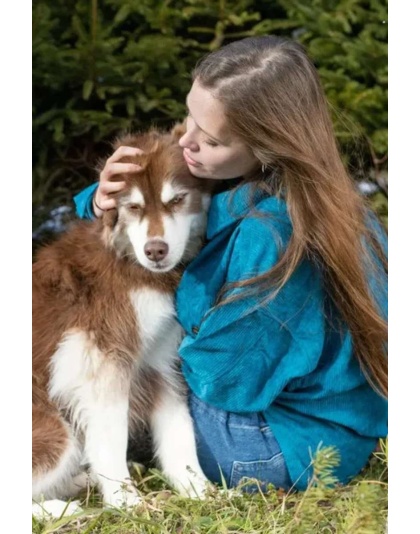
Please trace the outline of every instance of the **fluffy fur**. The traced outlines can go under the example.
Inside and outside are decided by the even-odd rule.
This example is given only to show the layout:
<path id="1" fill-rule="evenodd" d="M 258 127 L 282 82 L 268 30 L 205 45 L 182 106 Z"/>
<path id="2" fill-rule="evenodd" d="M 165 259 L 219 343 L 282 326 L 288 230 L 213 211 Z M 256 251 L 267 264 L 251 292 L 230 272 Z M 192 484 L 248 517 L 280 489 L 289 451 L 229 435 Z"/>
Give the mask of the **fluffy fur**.
<path id="1" fill-rule="evenodd" d="M 138 158 L 125 158 L 142 166 L 140 173 L 117 177 L 126 181 L 126 188 L 117 195 L 117 209 L 107 212 L 101 221 L 77 223 L 57 241 L 41 250 L 33 268 L 33 500 L 72 498 L 83 485 L 82 465 L 88 464 L 102 491 L 104 504 L 117 506 L 138 504 L 139 497 L 130 480 L 126 459 L 128 436 L 142 425 L 151 429 L 157 460 L 170 482 L 184 495 L 203 494 L 206 480 L 197 460 L 192 422 L 187 407 L 182 382 L 177 370 L 177 348 L 183 333 L 175 317 L 173 295 L 186 262 L 192 259 L 202 245 L 209 197 L 208 182 L 196 179 L 189 172 L 177 143 L 178 129 L 169 134 L 152 131 L 146 134 L 125 136 L 113 148 L 121 145 L 139 147 L 145 152 Z M 47 510 L 63 509 L 55 500 Z"/>

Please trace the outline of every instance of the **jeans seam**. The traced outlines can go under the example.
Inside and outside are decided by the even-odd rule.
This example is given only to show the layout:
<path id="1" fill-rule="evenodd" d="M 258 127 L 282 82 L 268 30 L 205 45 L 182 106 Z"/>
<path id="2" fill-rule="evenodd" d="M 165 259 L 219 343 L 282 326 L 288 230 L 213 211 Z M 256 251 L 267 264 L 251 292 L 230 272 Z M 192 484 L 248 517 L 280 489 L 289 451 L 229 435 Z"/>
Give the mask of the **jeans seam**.
<path id="1" fill-rule="evenodd" d="M 253 464 L 265 464 L 267 465 L 271 462 L 277 463 L 282 458 L 284 463 L 284 456 L 282 451 L 276 453 L 270 458 L 266 460 L 240 461 L 233 461 L 232 464 L 230 476 L 230 487 L 234 486 L 235 478 L 235 472 L 238 473 L 238 480 L 235 482 L 239 482 L 243 478 L 258 478 L 257 476 L 255 477 L 252 476 L 253 473 L 240 474 L 237 469 L 239 465 L 243 465 L 249 468 Z M 255 474 L 258 474 L 258 468 L 255 469 Z M 278 467 L 282 466 L 280 461 Z"/>

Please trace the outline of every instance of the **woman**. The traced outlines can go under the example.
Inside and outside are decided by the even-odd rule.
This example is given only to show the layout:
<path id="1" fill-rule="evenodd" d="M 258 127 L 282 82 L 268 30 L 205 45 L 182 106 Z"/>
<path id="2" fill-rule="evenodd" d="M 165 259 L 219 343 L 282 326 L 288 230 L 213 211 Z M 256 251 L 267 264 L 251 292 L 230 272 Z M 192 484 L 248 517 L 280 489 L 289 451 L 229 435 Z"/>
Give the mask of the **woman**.
<path id="1" fill-rule="evenodd" d="M 318 446 L 334 446 L 339 450 L 341 462 L 334 472 L 340 482 L 346 483 L 364 467 L 379 438 L 387 435 L 386 288 L 386 236 L 376 219 L 368 211 L 340 159 L 325 98 L 317 72 L 300 45 L 284 38 L 265 36 L 236 41 L 204 57 L 193 72 L 193 84 L 187 99 L 188 113 L 186 132 L 179 141 L 191 173 L 200 178 L 226 180 L 226 190 L 214 196 L 210 207 L 206 246 L 186 270 L 177 293 L 178 316 L 186 335 L 179 349 L 183 373 L 190 388 L 190 407 L 195 426 L 200 464 L 210 480 L 234 487 L 242 477 L 251 477 L 278 487 L 305 489 L 313 474 L 311 459 Z M 76 197 L 79 216 L 100 216 L 114 205 L 113 193 L 125 187 L 123 182 L 110 182 L 110 178 L 120 173 L 139 170 L 134 166 L 118 162 L 122 156 L 136 152 L 126 147 L 114 152 L 101 173 L 99 187 L 92 186 Z"/>

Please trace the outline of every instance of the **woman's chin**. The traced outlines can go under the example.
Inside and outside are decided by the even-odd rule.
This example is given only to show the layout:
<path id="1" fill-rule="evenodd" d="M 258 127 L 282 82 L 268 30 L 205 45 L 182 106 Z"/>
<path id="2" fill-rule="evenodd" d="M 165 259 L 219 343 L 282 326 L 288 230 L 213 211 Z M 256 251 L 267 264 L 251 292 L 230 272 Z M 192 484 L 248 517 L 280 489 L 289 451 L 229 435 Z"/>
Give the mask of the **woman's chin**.
<path id="1" fill-rule="evenodd" d="M 202 167 L 198 167 L 188 166 L 189 168 L 190 173 L 197 178 L 209 179 L 214 178 L 210 175 L 209 175 L 208 171 L 204 170 Z"/>

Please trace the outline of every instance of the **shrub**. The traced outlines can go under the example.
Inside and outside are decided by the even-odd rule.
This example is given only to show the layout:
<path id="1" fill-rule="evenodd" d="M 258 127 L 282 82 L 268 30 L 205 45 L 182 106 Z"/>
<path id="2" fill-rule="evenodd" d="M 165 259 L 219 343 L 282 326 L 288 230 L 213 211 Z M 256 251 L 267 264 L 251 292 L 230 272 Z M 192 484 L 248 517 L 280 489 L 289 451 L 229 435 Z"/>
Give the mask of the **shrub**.
<path id="1" fill-rule="evenodd" d="M 351 170 L 356 177 L 366 176 L 371 170 L 377 179 L 386 161 L 387 139 L 387 116 L 386 3 L 376 0 L 263 0 L 259 1 L 207 0 L 105 0 L 99 4 L 97 0 L 69 2 L 58 0 L 54 3 L 38 0 L 33 3 L 33 149 L 34 158 L 33 202 L 39 209 L 71 203 L 71 196 L 96 179 L 95 164 L 98 157 L 110 152 L 109 141 L 121 130 L 146 128 L 153 124 L 165 126 L 183 117 L 185 112 L 184 100 L 190 85 L 190 73 L 200 55 L 230 41 L 250 35 L 273 34 L 290 36 L 302 42 L 317 65 L 332 108 L 337 136 Z"/>

